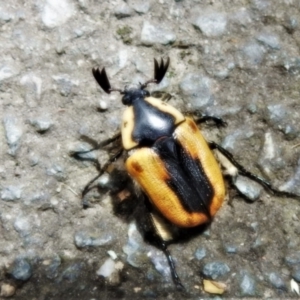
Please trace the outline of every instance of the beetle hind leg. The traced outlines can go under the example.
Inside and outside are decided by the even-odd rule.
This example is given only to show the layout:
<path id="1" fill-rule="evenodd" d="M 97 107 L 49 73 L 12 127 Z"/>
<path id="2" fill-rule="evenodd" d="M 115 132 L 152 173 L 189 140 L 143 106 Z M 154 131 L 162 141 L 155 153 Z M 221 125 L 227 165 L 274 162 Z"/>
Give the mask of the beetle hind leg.
<path id="1" fill-rule="evenodd" d="M 168 245 L 173 239 L 175 232 L 171 232 L 171 228 L 164 218 L 159 215 L 153 208 L 145 194 L 140 195 L 144 198 L 143 205 L 139 208 L 144 211 L 136 211 L 136 220 L 139 228 L 143 236 L 145 241 L 155 246 L 162 251 L 167 259 L 170 268 L 172 279 L 176 287 L 180 291 L 186 291 L 177 273 L 175 264 L 171 254 L 168 249 Z"/>
<path id="2" fill-rule="evenodd" d="M 247 177 L 252 180 L 256 182 L 275 195 L 278 196 L 300 199 L 300 195 L 298 195 L 288 192 L 279 190 L 273 187 L 270 182 L 269 182 L 263 178 L 252 173 L 247 170 L 240 164 L 235 160 L 232 154 L 218 144 L 214 142 L 209 142 L 209 145 L 212 150 L 216 150 L 219 152 L 218 156 L 221 164 L 226 170 L 226 174 L 230 175 L 234 181 L 238 174 Z M 225 156 L 225 161 L 224 159 Z"/>

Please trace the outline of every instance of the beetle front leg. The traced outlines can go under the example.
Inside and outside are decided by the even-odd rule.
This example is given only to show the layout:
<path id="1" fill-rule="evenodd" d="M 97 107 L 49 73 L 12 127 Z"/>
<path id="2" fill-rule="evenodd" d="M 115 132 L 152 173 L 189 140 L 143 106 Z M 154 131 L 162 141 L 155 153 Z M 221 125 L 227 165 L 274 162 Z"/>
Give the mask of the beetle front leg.
<path id="1" fill-rule="evenodd" d="M 203 123 L 209 121 L 213 121 L 216 126 L 219 127 L 225 127 L 227 126 L 227 122 L 222 119 L 222 118 L 205 114 L 199 110 L 193 110 L 191 111 L 186 111 L 185 114 L 194 116 L 194 120 L 196 123 L 197 124 Z"/>
<path id="2" fill-rule="evenodd" d="M 92 139 L 88 137 L 84 136 L 82 138 L 86 140 L 90 143 L 94 145 L 94 148 L 84 151 L 74 151 L 70 153 L 70 155 L 77 159 L 82 160 L 86 160 L 93 161 L 99 173 L 93 179 L 88 182 L 82 192 L 82 202 L 83 208 L 87 208 L 89 206 L 85 198 L 85 195 L 95 187 L 91 185 L 99 178 L 99 177 L 103 175 L 103 174 L 111 163 L 121 156 L 123 152 L 123 148 L 118 149 L 118 151 L 108 159 L 106 163 L 102 167 L 97 159 L 94 159 L 90 157 L 84 155 L 91 152 L 105 147 L 120 139 L 121 138 L 121 134 L 120 132 L 116 134 L 111 138 L 107 139 L 99 143 L 96 142 Z"/>
<path id="3" fill-rule="evenodd" d="M 88 204 L 84 198 L 87 193 L 94 188 L 96 187 L 91 185 L 98 179 L 98 178 L 102 176 L 107 169 L 111 164 L 113 162 L 122 155 L 123 151 L 123 148 L 120 148 L 115 154 L 111 156 L 99 171 L 99 173 L 93 179 L 88 182 L 82 192 L 82 204 L 84 208 L 88 208 Z"/>
<path id="4" fill-rule="evenodd" d="M 209 142 L 208 144 L 212 150 L 216 150 L 220 152 L 221 156 L 219 154 L 219 159 L 222 166 L 226 168 L 226 173 L 232 177 L 233 178 L 234 178 L 239 174 L 243 176 L 247 177 L 258 183 L 268 190 L 272 192 L 274 195 L 293 198 L 300 199 L 300 195 L 297 195 L 289 192 L 283 191 L 281 191 L 273 187 L 270 182 L 269 182 L 263 178 L 252 173 L 247 170 L 240 164 L 235 160 L 232 154 L 222 147 L 216 143 L 214 142 Z M 227 163 L 222 157 L 223 156 L 226 160 L 227 158 Z"/>
<path id="5" fill-rule="evenodd" d="M 74 151 L 69 154 L 75 158 L 83 160 L 89 160 L 85 157 L 81 155 L 86 154 L 96 150 L 98 150 L 110 144 L 111 144 L 121 138 L 121 134 L 119 131 L 118 133 L 114 135 L 114 136 L 99 143 L 89 137 L 88 137 L 84 135 L 81 138 L 85 140 L 89 143 L 93 145 L 94 145 L 94 147 L 88 150 L 84 151 Z"/>

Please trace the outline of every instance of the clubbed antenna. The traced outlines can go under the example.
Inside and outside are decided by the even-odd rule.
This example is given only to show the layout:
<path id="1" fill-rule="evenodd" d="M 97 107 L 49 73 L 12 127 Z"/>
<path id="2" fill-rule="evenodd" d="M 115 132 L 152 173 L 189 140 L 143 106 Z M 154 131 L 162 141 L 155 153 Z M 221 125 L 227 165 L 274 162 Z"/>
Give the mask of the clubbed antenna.
<path id="1" fill-rule="evenodd" d="M 99 70 L 99 68 L 94 68 L 92 69 L 93 75 L 94 77 L 97 82 L 100 86 L 106 93 L 110 94 L 111 91 L 117 91 L 121 93 L 121 94 L 125 93 L 123 91 L 119 89 L 115 89 L 111 88 L 111 86 L 106 73 L 105 68 L 102 68 L 102 70 Z"/>
<path id="2" fill-rule="evenodd" d="M 156 59 L 154 59 L 154 79 L 149 80 L 147 81 L 143 84 L 141 86 L 142 89 L 146 88 L 146 86 L 150 83 L 155 83 L 159 84 L 162 80 L 164 77 L 169 66 L 170 60 L 169 56 L 166 61 L 165 63 L 161 57 L 160 65 Z"/>
<path id="3" fill-rule="evenodd" d="M 170 60 L 170 58 L 168 57 L 166 62 L 164 63 L 163 59 L 161 57 L 160 65 L 156 59 L 154 59 L 154 79 L 155 79 L 157 84 L 159 84 L 162 80 L 164 77 L 169 66 Z"/>

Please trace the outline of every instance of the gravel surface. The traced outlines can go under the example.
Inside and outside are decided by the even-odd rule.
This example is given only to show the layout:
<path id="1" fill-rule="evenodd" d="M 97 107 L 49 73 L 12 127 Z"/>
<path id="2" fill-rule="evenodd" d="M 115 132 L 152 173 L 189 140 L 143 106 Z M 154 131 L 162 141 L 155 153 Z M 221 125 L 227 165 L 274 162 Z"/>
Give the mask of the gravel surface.
<path id="1" fill-rule="evenodd" d="M 114 135 L 119 129 L 123 106 L 118 93 L 106 94 L 97 86 L 91 71 L 94 66 L 105 66 L 112 85 L 117 88 L 145 81 L 153 77 L 153 58 L 170 57 L 171 64 L 166 77 L 159 86 L 151 86 L 151 91 L 164 90 L 173 96 L 169 103 L 184 111 L 199 109 L 208 114 L 222 117 L 228 123 L 227 127 L 218 129 L 208 125 L 202 126 L 207 139 L 217 142 L 230 151 L 241 164 L 254 173 L 267 178 L 278 188 L 300 194 L 300 84 L 300 2 L 296 0 L 251 0 L 247 1 L 195 0 L 129 0 L 125 1 L 59 0 L 25 1 L 12 0 L 0 2 L 0 106 L 0 299 L 129 299 L 230 298 L 247 297 L 287 299 L 300 297 L 291 288 L 291 279 L 300 285 L 300 202 L 294 199 L 275 197 L 242 177 L 237 184 L 239 191 L 246 194 L 250 201 L 246 201 L 228 185 L 228 198 L 210 226 L 192 238 L 172 244 L 169 248 L 174 258 L 178 273 L 187 291 L 184 295 L 175 290 L 165 256 L 158 250 L 143 241 L 133 218 L 121 218 L 114 208 L 115 196 L 108 191 L 120 192 L 117 196 L 122 199 L 127 180 L 122 174 L 122 158 L 114 164 L 119 176 L 105 174 L 97 182 L 100 188 L 88 193 L 89 208 L 83 210 L 80 195 L 87 182 L 98 173 L 92 160 L 97 159 L 102 164 L 108 159 L 108 151 L 101 150 L 84 154 L 85 161 L 75 159 L 69 152 L 93 148 L 93 141 L 101 141 Z M 222 282 L 227 287 L 224 295 L 217 297 L 204 291 L 202 284 L 204 278 Z"/>

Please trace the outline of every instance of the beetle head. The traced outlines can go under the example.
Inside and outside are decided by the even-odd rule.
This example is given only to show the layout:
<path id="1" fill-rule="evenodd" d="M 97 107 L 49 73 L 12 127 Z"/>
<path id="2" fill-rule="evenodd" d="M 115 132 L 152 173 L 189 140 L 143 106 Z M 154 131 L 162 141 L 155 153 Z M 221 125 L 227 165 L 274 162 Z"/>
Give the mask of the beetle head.
<path id="1" fill-rule="evenodd" d="M 105 92 L 109 94 L 113 91 L 117 91 L 124 95 L 122 98 L 122 103 L 125 105 L 132 105 L 134 100 L 146 97 L 150 95 L 148 91 L 144 89 L 148 86 L 147 85 L 151 83 L 155 83 L 159 84 L 164 77 L 168 68 L 170 61 L 169 56 L 165 63 L 162 58 L 159 64 L 155 58 L 154 61 L 154 79 L 149 80 L 142 84 L 141 84 L 139 88 L 133 89 L 135 88 L 127 89 L 125 88 L 124 90 L 112 88 L 108 79 L 105 69 L 99 70 L 98 68 L 93 68 L 92 72 L 94 77 L 100 86 Z"/>
<path id="2" fill-rule="evenodd" d="M 121 93 L 125 95 L 122 98 L 122 104 L 130 106 L 136 100 L 150 96 L 149 90 L 148 92 L 147 90 L 140 88 L 132 88 L 130 89 L 125 89 L 123 93 Z"/>

